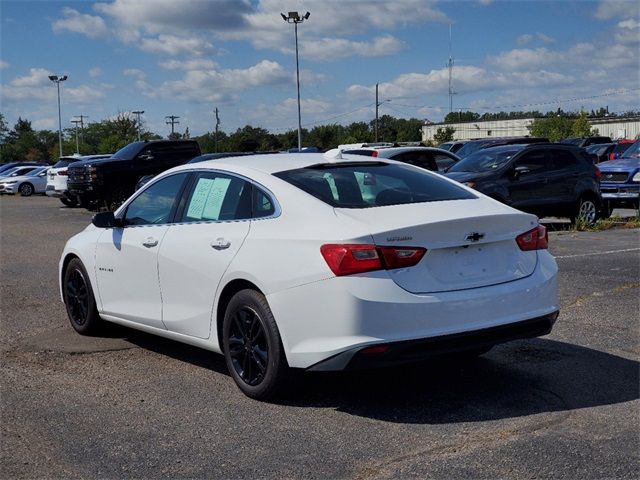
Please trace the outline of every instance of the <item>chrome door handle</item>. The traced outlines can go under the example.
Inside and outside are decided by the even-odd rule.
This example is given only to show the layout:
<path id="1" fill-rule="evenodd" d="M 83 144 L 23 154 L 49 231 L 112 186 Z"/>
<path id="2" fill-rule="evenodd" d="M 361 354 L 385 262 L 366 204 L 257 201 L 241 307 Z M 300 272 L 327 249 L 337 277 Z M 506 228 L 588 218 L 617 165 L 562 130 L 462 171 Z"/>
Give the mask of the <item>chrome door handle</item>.
<path id="1" fill-rule="evenodd" d="M 148 237 L 143 241 L 142 245 L 148 248 L 154 247 L 158 245 L 158 240 L 152 237 Z"/>
<path id="2" fill-rule="evenodd" d="M 231 242 L 223 238 L 217 238 L 216 240 L 211 243 L 211 247 L 217 250 L 221 250 L 229 248 L 231 244 Z"/>

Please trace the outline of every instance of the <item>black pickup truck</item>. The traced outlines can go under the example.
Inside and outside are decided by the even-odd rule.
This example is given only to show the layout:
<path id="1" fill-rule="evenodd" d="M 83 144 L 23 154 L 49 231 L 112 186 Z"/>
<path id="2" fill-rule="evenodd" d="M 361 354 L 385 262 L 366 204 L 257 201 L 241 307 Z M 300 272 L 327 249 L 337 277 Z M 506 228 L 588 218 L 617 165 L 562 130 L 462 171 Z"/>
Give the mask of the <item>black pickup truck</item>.
<path id="1" fill-rule="evenodd" d="M 79 161 L 69 164 L 67 190 L 79 198 L 82 205 L 86 207 L 102 203 L 110 204 L 124 200 L 135 191 L 135 185 L 141 177 L 148 175 L 154 175 L 178 165 L 184 164 L 190 159 L 201 154 L 198 142 L 191 140 L 159 140 L 161 141 L 134 142 L 124 147 L 107 159 Z"/>

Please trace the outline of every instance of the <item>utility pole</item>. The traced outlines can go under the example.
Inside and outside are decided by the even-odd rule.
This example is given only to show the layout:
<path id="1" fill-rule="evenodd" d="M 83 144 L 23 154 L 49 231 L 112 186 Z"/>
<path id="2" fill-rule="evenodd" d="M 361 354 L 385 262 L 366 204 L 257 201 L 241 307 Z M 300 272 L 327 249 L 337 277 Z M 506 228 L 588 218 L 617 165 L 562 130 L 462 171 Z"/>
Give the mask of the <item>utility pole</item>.
<path id="1" fill-rule="evenodd" d="M 76 147 L 76 154 L 79 154 L 79 146 L 78 127 L 78 123 L 79 125 L 82 121 L 78 119 L 72 119 L 71 121 L 75 126 Z"/>
<path id="2" fill-rule="evenodd" d="M 376 109 L 375 110 L 375 141 L 378 142 L 378 127 L 379 107 L 379 94 L 378 96 L 379 89 L 379 85 L 380 84 L 376 83 L 375 98 Z"/>
<path id="3" fill-rule="evenodd" d="M 85 115 L 76 115 L 75 118 L 79 118 L 80 126 L 80 143 L 84 143 L 84 136 L 83 138 L 84 130 L 84 120 L 85 118 L 89 118 L 89 116 Z"/>
<path id="4" fill-rule="evenodd" d="M 219 152 L 218 151 L 218 134 L 220 122 L 219 115 L 219 111 L 217 107 L 216 107 L 214 112 L 215 114 L 216 121 L 215 126 L 215 153 Z"/>
<path id="5" fill-rule="evenodd" d="M 452 73 L 454 62 L 452 55 L 452 33 L 451 31 L 452 27 L 450 22 L 449 27 L 449 57 L 447 67 L 448 65 L 448 84 L 449 106 L 449 113 L 453 112 L 453 96 L 455 93 L 452 86 Z"/>
<path id="6" fill-rule="evenodd" d="M 141 114 L 144 114 L 145 112 L 141 110 L 137 110 L 139 111 L 132 111 L 131 113 L 135 114 L 137 117 L 137 140 L 140 141 L 141 139 L 141 134 L 140 136 L 141 128 Z"/>
<path id="7" fill-rule="evenodd" d="M 177 116 L 171 115 L 169 116 L 165 116 L 165 118 L 169 119 L 171 119 L 165 122 L 167 125 L 171 124 L 171 139 L 173 139 L 174 133 L 174 125 L 181 123 L 176 120 L 181 117 Z"/>

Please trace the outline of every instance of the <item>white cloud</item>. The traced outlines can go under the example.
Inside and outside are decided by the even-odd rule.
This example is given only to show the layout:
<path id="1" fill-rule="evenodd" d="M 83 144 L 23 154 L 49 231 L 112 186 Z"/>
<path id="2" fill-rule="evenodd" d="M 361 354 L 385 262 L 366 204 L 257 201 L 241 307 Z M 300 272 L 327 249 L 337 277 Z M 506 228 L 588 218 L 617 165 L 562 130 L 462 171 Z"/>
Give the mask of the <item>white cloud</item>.
<path id="1" fill-rule="evenodd" d="M 103 73 L 102 69 L 98 67 L 95 67 L 89 70 L 89 76 L 92 78 L 96 78 L 102 75 Z"/>
<path id="2" fill-rule="evenodd" d="M 138 79 L 142 79 L 146 78 L 146 74 L 141 70 L 133 68 L 123 70 L 123 75 L 131 77 L 134 77 Z"/>
<path id="3" fill-rule="evenodd" d="M 203 39 L 194 37 L 185 37 L 167 34 L 161 34 L 156 38 L 145 38 L 141 39 L 139 46 L 141 50 L 152 53 L 172 55 L 186 55 L 201 56 L 207 54 L 215 54 L 216 50 L 211 43 Z"/>
<path id="4" fill-rule="evenodd" d="M 549 36 L 539 32 L 536 35 L 537 37 L 542 43 L 547 44 L 551 44 L 555 43 L 555 39 Z"/>
<path id="5" fill-rule="evenodd" d="M 516 40 L 517 45 L 525 45 L 531 42 L 534 38 L 534 36 L 530 34 L 521 34 Z"/>
<path id="6" fill-rule="evenodd" d="M 606 20 L 617 17 L 626 18 L 633 14 L 634 10 L 637 14 L 637 3 L 633 0 L 601 0 L 594 15 L 597 19 Z"/>
<path id="7" fill-rule="evenodd" d="M 183 1 L 167 0 L 142 1 L 137 0 L 116 0 L 111 3 L 96 3 L 95 9 L 114 18 L 123 24 L 136 26 L 153 33 L 164 31 L 168 27 L 189 31 L 193 29 L 203 29 L 215 31 L 242 28 L 245 24 L 244 15 L 250 13 L 252 9 L 250 2 L 246 0 Z"/>
<path id="8" fill-rule="evenodd" d="M 42 118 L 38 119 L 34 119 L 32 123 L 32 127 L 36 130 L 57 130 L 58 125 L 57 118 Z"/>
<path id="9" fill-rule="evenodd" d="M 7 84 L 2 86 L 2 100 L 9 102 L 18 102 L 30 100 L 45 101 L 54 101 L 56 94 L 56 90 L 55 86 L 48 78 L 51 72 L 42 68 L 31 68 L 28 75 L 16 77 Z M 78 86 L 65 82 L 61 84 L 61 95 L 64 103 L 81 104 L 88 104 L 103 99 L 105 96 L 104 90 L 109 86 L 98 86 L 80 85 Z"/>
<path id="10" fill-rule="evenodd" d="M 615 31 L 615 38 L 617 42 L 625 44 L 640 44 L 640 21 L 631 18 L 626 20 L 619 22 Z"/>
<path id="11" fill-rule="evenodd" d="M 0 61 L 0 69 L 4 69 L 9 67 L 9 63 L 5 61 L 1 60 Z"/>
<path id="12" fill-rule="evenodd" d="M 29 71 L 29 75 L 17 77 L 10 82 L 10 85 L 16 87 L 28 87 L 45 86 L 52 83 L 47 77 L 53 73 L 43 68 L 31 68 Z"/>
<path id="13" fill-rule="evenodd" d="M 143 94 L 153 98 L 178 98 L 184 100 L 197 102 L 208 101 L 233 101 L 237 93 L 250 89 L 265 86 L 271 86 L 292 83 L 292 74 L 276 62 L 264 60 L 247 69 L 207 70 L 195 70 L 187 71 L 181 80 L 171 81 L 166 81 L 158 87 L 151 87 L 147 85 L 141 89 Z"/>
<path id="14" fill-rule="evenodd" d="M 369 41 L 363 41 L 359 42 L 342 39 L 323 38 L 318 40 L 311 40 L 303 44 L 302 55 L 306 58 L 317 60 L 333 60 L 347 57 L 355 55 L 366 57 L 378 57 L 392 55 L 397 53 L 402 50 L 403 46 L 402 42 L 390 35 L 380 36 Z"/>
<path id="15" fill-rule="evenodd" d="M 99 38 L 108 35 L 108 29 L 102 17 L 83 14 L 69 7 L 64 7 L 62 13 L 64 18 L 56 20 L 52 23 L 52 30 L 57 33 L 68 31 L 83 34 L 91 38 Z"/>
<path id="16" fill-rule="evenodd" d="M 555 64 L 562 60 L 562 55 L 557 52 L 551 51 L 544 47 L 535 49 L 514 49 L 489 58 L 489 63 L 502 70 L 510 70 L 528 68 L 532 68 Z"/>
<path id="17" fill-rule="evenodd" d="M 158 65 L 163 68 L 169 70 L 208 70 L 213 69 L 217 67 L 217 63 L 211 60 L 207 59 L 194 59 L 183 61 L 177 60 L 168 60 L 159 62 Z"/>

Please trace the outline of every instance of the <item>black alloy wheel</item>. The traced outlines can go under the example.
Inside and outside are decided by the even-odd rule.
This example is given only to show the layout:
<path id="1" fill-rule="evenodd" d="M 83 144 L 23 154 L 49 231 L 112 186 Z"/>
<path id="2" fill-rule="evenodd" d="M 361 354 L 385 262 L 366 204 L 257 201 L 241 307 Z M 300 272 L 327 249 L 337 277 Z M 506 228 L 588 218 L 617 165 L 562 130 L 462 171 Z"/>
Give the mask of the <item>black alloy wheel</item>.
<path id="1" fill-rule="evenodd" d="M 79 326 L 86 324 L 89 311 L 89 304 L 87 284 L 83 274 L 79 269 L 73 269 L 67 279 L 65 285 L 69 316 L 72 322 Z"/>
<path id="2" fill-rule="evenodd" d="M 269 352 L 265 331 L 257 313 L 249 307 L 245 306 L 236 311 L 232 317 L 228 340 L 229 344 L 229 353 L 234 369 L 244 382 L 252 386 L 258 385 L 264 378 L 267 369 Z"/>
<path id="3" fill-rule="evenodd" d="M 76 207 L 78 206 L 78 202 L 74 199 L 63 197 L 64 198 L 60 198 L 60 201 L 66 206 L 70 208 Z"/>
<path id="4" fill-rule="evenodd" d="M 283 393 L 283 388 L 291 379 L 281 340 L 275 320 L 265 297 L 256 290 L 246 289 L 238 292 L 232 297 L 225 311 L 222 327 L 221 345 L 229 372 L 238 387 L 249 397 L 263 400 Z"/>
<path id="5" fill-rule="evenodd" d="M 31 196 L 34 192 L 34 186 L 29 183 L 25 183 L 21 185 L 20 184 L 19 191 L 21 195 L 26 197 Z"/>
<path id="6" fill-rule="evenodd" d="M 69 263 L 64 273 L 63 282 L 63 297 L 70 323 L 77 332 L 84 335 L 89 335 L 97 332 L 101 325 L 101 320 L 97 311 L 95 300 L 88 275 L 82 263 L 78 258 L 74 258 Z"/>

